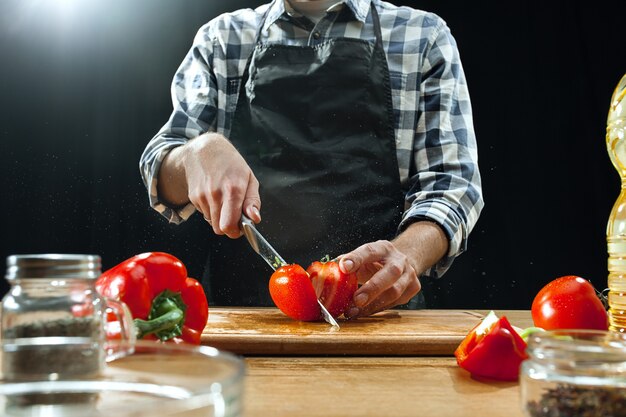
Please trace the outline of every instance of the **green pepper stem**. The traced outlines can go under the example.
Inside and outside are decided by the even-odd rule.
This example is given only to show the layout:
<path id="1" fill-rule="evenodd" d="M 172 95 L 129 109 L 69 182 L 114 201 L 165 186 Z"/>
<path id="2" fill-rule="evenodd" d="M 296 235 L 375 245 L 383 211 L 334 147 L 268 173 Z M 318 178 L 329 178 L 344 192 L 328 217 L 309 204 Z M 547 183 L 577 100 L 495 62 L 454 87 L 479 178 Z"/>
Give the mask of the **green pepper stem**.
<path id="1" fill-rule="evenodd" d="M 149 334 L 153 334 L 162 341 L 168 340 L 174 337 L 181 336 L 187 307 L 183 301 L 180 293 L 176 293 L 166 290 L 154 298 L 148 320 L 136 319 L 134 321 L 136 332 L 136 336 L 140 339 Z"/>
<path id="2" fill-rule="evenodd" d="M 519 334 L 522 339 L 526 342 L 527 342 L 530 335 L 537 332 L 541 332 L 546 331 L 542 328 L 538 327 L 530 327 L 525 329 Z"/>
<path id="3" fill-rule="evenodd" d="M 184 312 L 180 309 L 176 308 L 163 315 L 150 320 L 133 319 L 137 333 L 137 338 L 140 339 L 149 334 L 160 332 L 164 330 L 170 330 L 176 327 L 184 317 Z"/>

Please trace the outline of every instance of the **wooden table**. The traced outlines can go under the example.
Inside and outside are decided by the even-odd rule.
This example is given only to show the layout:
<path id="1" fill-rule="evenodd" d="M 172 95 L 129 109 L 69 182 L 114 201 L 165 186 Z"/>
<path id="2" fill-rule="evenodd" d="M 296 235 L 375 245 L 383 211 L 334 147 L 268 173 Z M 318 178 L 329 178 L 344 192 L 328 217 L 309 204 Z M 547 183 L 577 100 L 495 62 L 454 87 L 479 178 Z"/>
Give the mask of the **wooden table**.
<path id="1" fill-rule="evenodd" d="M 295 323 L 274 309 L 213 309 L 202 343 L 227 346 L 244 356 L 247 367 L 244 397 L 245 416 L 297 416 L 301 417 L 380 416 L 415 416 L 522 417 L 518 384 L 477 380 L 458 367 L 451 351 L 471 328 L 485 315 L 486 311 L 436 310 L 385 312 L 368 319 L 360 319 L 354 322 L 340 322 L 343 328 L 333 335 L 324 323 Z M 529 311 L 495 311 L 499 316 L 504 315 L 516 326 L 523 328 L 532 325 Z M 350 355 L 340 355 L 337 345 L 350 349 Z M 375 323 L 376 332 L 368 332 L 364 323 Z M 427 345 L 425 350 L 408 344 L 421 342 Z M 359 343 L 353 343 L 363 331 L 367 336 Z M 385 347 L 385 338 L 393 348 Z M 251 321 L 250 315 L 259 317 Z"/>

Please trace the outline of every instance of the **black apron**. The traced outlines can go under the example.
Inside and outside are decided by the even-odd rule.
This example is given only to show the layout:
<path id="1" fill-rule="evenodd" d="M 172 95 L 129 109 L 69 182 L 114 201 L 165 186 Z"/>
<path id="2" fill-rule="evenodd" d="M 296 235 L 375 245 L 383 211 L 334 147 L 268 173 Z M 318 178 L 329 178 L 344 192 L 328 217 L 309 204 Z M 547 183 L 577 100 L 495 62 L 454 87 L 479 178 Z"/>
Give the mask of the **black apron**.
<path id="1" fill-rule="evenodd" d="M 261 45 L 257 34 L 257 45 L 247 63 L 232 124 L 230 139 L 252 169 L 260 183 L 262 221 L 257 227 L 287 262 L 300 264 L 304 267 L 326 255 L 332 257 L 352 250 L 365 243 L 395 236 L 404 205 L 397 162 L 389 72 L 382 44 L 379 18 L 373 3 L 370 8 L 376 36 L 375 43 L 349 38 L 334 39 L 315 46 Z M 210 305 L 273 306 L 267 285 L 273 270 L 249 247 L 245 238 L 235 239 L 211 234 L 210 253 L 203 279 Z"/>

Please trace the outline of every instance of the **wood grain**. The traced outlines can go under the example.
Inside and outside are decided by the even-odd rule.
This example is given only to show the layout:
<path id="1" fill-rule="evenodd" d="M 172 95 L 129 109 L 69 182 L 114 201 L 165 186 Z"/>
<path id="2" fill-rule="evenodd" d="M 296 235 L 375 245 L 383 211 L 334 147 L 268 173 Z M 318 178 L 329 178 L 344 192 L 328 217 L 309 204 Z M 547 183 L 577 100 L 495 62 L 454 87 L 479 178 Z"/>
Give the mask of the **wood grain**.
<path id="1" fill-rule="evenodd" d="M 463 370 L 458 367 L 454 358 L 447 357 L 255 357 L 246 359 L 247 373 L 244 385 L 244 411 L 246 416 L 303 417 L 381 416 L 460 417 L 522 417 L 518 383 L 511 383 L 474 380 Z"/>
<path id="2" fill-rule="evenodd" d="M 388 310 L 363 319 L 339 321 L 341 329 L 336 330 L 324 322 L 301 322 L 292 320 L 275 308 L 215 308 L 210 309 L 209 321 L 202 335 L 202 343 L 242 355 L 354 355 L 381 356 L 444 355 L 451 355 L 470 329 L 479 322 L 486 312 L 469 310 Z M 506 315 L 512 323 L 520 327 L 530 326 L 529 312 L 525 311 L 505 311 Z"/>

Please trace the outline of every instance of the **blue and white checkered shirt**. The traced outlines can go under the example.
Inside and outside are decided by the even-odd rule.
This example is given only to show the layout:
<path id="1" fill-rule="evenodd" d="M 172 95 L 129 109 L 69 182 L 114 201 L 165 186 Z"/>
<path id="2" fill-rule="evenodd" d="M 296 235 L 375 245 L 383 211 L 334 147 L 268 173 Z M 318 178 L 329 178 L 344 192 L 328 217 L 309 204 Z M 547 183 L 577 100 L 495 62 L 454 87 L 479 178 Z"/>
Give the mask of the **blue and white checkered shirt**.
<path id="1" fill-rule="evenodd" d="M 456 43 L 444 21 L 435 14 L 374 0 L 380 16 L 383 43 L 390 71 L 399 173 L 403 188 L 406 192 L 406 208 L 399 231 L 416 219 L 429 219 L 441 225 L 450 239 L 449 252 L 427 275 L 437 277 L 447 270 L 455 257 L 466 249 L 468 235 L 478 219 L 483 203 L 470 99 Z M 157 175 L 161 162 L 168 151 L 207 131 L 219 132 L 228 138 L 241 80 L 247 60 L 254 48 L 256 35 L 264 13 L 268 11 L 260 42 L 294 45 L 315 45 L 334 37 L 353 37 L 375 42 L 375 35 L 370 10 L 370 0 L 347 0 L 330 8 L 325 17 L 315 24 L 290 8 L 285 0 L 275 0 L 254 10 L 246 9 L 224 14 L 210 21 L 199 30 L 189 52 L 174 77 L 171 89 L 174 110 L 169 120 L 147 146 L 141 158 L 140 169 L 152 206 L 175 224 L 187 219 L 196 209 L 190 204 L 174 210 L 160 202 L 157 193 Z"/>

